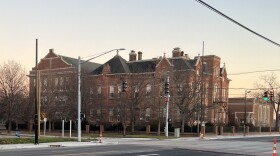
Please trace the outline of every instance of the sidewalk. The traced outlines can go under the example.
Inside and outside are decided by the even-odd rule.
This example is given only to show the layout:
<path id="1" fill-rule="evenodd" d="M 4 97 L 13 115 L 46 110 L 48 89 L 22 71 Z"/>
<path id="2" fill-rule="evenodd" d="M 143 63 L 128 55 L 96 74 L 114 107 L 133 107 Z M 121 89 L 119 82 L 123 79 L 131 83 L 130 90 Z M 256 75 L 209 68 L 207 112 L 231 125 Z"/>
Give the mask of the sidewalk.
<path id="1" fill-rule="evenodd" d="M 61 142 L 43 143 L 39 143 L 38 145 L 32 144 L 14 144 L 0 145 L 0 150 L 3 149 L 22 149 L 39 148 L 51 148 L 68 147 L 85 146 L 92 146 L 109 145 L 114 145 L 119 143 L 117 142 L 104 142 L 100 143 L 97 141 L 93 141 L 95 142 Z"/>
<path id="2" fill-rule="evenodd" d="M 123 144 L 132 143 L 138 143 L 148 141 L 161 141 L 155 138 L 109 138 L 105 137 L 102 139 L 102 143 L 99 143 L 99 141 L 83 142 L 73 142 L 75 141 L 69 142 L 61 142 L 43 143 L 39 143 L 39 145 L 31 144 L 14 144 L 0 145 L 0 150 L 3 149 L 8 149 L 6 150 L 12 149 L 16 149 L 45 148 L 54 148 L 67 147 L 86 146 L 90 146 L 111 145 Z M 256 137 L 275 136 L 279 136 L 279 134 L 274 133 L 276 134 L 262 134 L 264 135 L 255 134 L 247 135 L 245 136 L 241 134 L 231 135 L 206 135 L 206 136 L 202 138 L 198 137 L 183 137 L 164 140 L 166 141 L 170 141 L 174 140 L 175 141 L 177 140 L 190 142 L 214 140 L 218 139 L 235 138 L 245 138 Z"/>

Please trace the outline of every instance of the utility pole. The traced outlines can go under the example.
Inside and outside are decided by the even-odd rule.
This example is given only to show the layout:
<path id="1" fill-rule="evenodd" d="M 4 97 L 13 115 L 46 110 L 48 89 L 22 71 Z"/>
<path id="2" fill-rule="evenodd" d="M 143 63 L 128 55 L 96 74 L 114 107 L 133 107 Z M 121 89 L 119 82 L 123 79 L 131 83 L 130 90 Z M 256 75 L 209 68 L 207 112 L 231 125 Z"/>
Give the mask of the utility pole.
<path id="1" fill-rule="evenodd" d="M 34 123 L 35 139 L 34 144 L 37 145 L 38 143 L 38 117 L 37 102 L 38 98 L 37 100 L 38 96 L 37 93 L 38 89 L 37 91 L 38 87 L 38 62 L 37 64 L 38 60 L 38 39 L 36 39 L 36 52 L 35 57 L 36 55 L 35 62 L 36 60 L 35 65 L 36 70 L 35 75 L 35 83 L 34 81 L 35 85 L 35 106 Z"/>
<path id="2" fill-rule="evenodd" d="M 169 91 L 169 76 L 167 76 L 165 83 L 165 95 L 166 109 L 166 121 L 165 125 L 166 123 L 165 128 L 165 136 L 168 137 L 168 123 L 169 109 L 169 100 L 170 96 Z"/>
<path id="3" fill-rule="evenodd" d="M 81 115 L 80 117 L 81 113 L 81 79 L 80 81 L 81 73 L 81 64 L 80 55 L 78 58 L 78 106 L 77 111 L 78 109 L 77 113 L 78 125 L 78 142 L 81 142 Z"/>

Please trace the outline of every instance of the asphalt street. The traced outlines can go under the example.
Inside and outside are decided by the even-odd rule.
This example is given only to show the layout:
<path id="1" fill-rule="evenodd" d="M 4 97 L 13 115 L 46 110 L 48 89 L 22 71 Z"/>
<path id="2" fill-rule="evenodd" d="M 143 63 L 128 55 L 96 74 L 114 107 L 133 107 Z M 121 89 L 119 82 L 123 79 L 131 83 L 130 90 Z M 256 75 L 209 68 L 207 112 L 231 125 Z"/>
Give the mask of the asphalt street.
<path id="1" fill-rule="evenodd" d="M 45 149 L 47 148 L 35 149 L 22 149 L 10 150 L 0 151 L 0 155 L 7 156 L 14 156 L 18 155 L 23 156 L 39 156 L 37 155 L 44 156 L 82 156 L 80 155 L 87 156 L 184 156 L 188 155 L 199 156 L 233 156 L 237 154 L 232 154 L 212 152 L 208 152 L 200 151 L 190 150 L 175 148 L 164 148 L 147 146 L 127 145 L 111 145 L 109 146 L 104 146 L 82 147 L 69 147 L 51 148 Z"/>
<path id="2" fill-rule="evenodd" d="M 115 155 L 119 156 L 123 155 L 132 156 L 160 156 L 201 155 L 219 155 L 244 155 L 267 156 L 271 156 L 273 151 L 273 139 L 277 138 L 277 144 L 279 147 L 280 138 L 279 134 L 275 134 L 272 136 L 261 136 L 257 135 L 253 136 L 245 136 L 241 135 L 237 136 L 216 136 L 201 138 L 195 137 L 189 138 L 167 139 L 160 140 L 148 138 L 103 138 L 103 143 L 95 142 L 61 142 L 62 147 L 50 147 L 49 144 L 59 144 L 57 143 L 43 144 L 36 145 L 32 144 L 10 145 L 0 145 L 0 156 L 16 156 L 14 155 L 29 156 L 37 155 L 44 156 L 74 156 L 78 155 L 105 156 L 111 156 Z M 280 153 L 280 148 L 277 147 L 277 153 Z"/>

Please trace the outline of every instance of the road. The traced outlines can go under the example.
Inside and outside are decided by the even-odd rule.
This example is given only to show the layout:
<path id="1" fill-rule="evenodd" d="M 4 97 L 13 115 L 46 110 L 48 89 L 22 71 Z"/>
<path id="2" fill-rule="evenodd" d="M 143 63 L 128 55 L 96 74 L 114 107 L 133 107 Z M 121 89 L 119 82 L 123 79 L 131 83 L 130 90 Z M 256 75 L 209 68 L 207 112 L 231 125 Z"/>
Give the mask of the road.
<path id="1" fill-rule="evenodd" d="M 273 142 L 274 136 L 260 137 L 257 136 L 253 137 L 248 136 L 244 137 L 242 136 L 238 138 L 222 137 L 207 138 L 203 139 L 193 138 L 165 139 L 167 140 L 147 139 L 111 138 L 104 139 L 104 144 L 74 147 L 41 148 L 27 149 L 0 150 L 0 155 L 11 156 L 17 155 L 26 156 L 34 156 L 39 154 L 41 156 L 74 156 L 78 155 L 93 156 L 111 156 L 115 155 L 120 156 L 181 156 L 185 155 L 206 156 L 214 156 L 224 155 L 228 156 L 239 155 L 247 155 L 268 156 L 272 156 Z M 118 142 L 115 144 L 111 144 L 109 145 L 105 142 Z M 276 136 L 278 143 L 278 145 L 280 141 L 280 137 Z M 277 152 L 278 154 L 280 152 L 279 148 Z"/>
<path id="2" fill-rule="evenodd" d="M 104 146 L 82 147 L 71 147 L 63 148 L 65 147 L 57 148 L 51 148 L 45 149 L 47 148 L 35 149 L 22 149 L 10 150 L 0 151 L 0 155 L 7 156 L 13 156 L 17 155 L 24 156 L 39 156 L 37 155 L 44 156 L 82 156 L 80 155 L 87 156 L 183 156 L 187 155 L 204 156 L 234 156 L 234 154 L 219 153 L 213 152 L 207 152 L 190 150 L 174 148 L 165 148 L 145 146 L 129 145 L 112 145 L 108 146 Z"/>

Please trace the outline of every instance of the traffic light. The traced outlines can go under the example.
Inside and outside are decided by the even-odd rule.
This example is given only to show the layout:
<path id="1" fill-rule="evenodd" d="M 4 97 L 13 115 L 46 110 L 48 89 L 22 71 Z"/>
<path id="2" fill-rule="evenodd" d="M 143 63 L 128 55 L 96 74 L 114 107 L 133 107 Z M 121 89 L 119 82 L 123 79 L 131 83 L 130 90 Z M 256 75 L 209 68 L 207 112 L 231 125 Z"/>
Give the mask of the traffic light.
<path id="1" fill-rule="evenodd" d="M 274 97 L 274 91 L 272 90 L 269 91 L 269 96 L 270 98 Z"/>
<path id="2" fill-rule="evenodd" d="M 122 85 L 122 92 L 125 92 L 127 88 L 127 83 L 124 79 Z"/>
<path id="3" fill-rule="evenodd" d="M 266 101 L 268 101 L 268 91 L 265 91 L 263 96 L 263 100 Z"/>
<path id="4" fill-rule="evenodd" d="M 169 95 L 169 82 L 165 82 L 164 86 L 165 84 L 165 95 Z"/>
<path id="5" fill-rule="evenodd" d="M 85 113 L 80 113 L 80 116 L 81 120 L 85 119 L 86 118 Z"/>
<path id="6" fill-rule="evenodd" d="M 170 118 L 168 118 L 168 123 L 171 123 L 172 119 Z"/>

